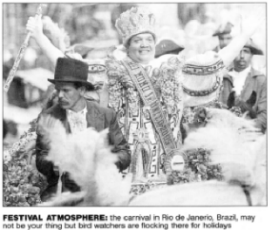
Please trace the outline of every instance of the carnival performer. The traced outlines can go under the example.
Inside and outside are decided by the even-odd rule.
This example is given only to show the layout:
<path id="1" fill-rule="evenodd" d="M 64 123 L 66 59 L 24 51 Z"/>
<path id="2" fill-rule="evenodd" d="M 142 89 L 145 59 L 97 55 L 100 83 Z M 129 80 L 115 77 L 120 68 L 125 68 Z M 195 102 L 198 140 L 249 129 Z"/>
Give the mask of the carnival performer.
<path id="1" fill-rule="evenodd" d="M 118 125 L 115 112 L 112 110 L 107 108 L 103 108 L 94 102 L 87 101 L 83 96 L 86 86 L 93 87 L 87 80 L 88 70 L 88 65 L 80 61 L 75 59 L 59 58 L 56 65 L 54 79 L 48 79 L 55 85 L 59 99 L 57 104 L 43 111 L 39 116 L 40 117 L 49 115 L 61 121 L 65 128 L 67 133 L 77 133 L 89 127 L 94 127 L 97 131 L 101 131 L 107 128 L 109 129 L 109 144 L 113 145 L 113 152 L 118 155 L 119 160 L 116 164 L 120 172 L 121 171 L 127 168 L 130 162 L 130 156 L 127 143 Z M 48 143 L 42 138 L 42 130 L 38 124 L 37 126 L 36 157 L 36 164 L 37 168 L 42 174 L 46 176 L 48 186 L 41 196 L 42 201 L 46 201 L 58 191 L 66 191 L 77 192 L 80 188 L 74 181 L 70 179 L 67 172 L 60 172 L 57 166 L 46 159 L 49 149 Z"/>
<path id="2" fill-rule="evenodd" d="M 182 142 L 180 125 L 184 107 L 194 107 L 218 100 L 222 78 L 222 68 L 229 65 L 255 30 L 254 23 L 244 26 L 245 30 L 228 45 L 218 53 L 211 52 L 185 60 L 176 55 L 164 55 L 155 60 L 156 28 L 155 16 L 145 8 L 132 8 L 120 15 L 116 22 L 116 27 L 123 40 L 127 55 L 123 60 L 107 59 L 105 63 L 107 71 L 107 90 L 108 96 L 107 105 L 117 112 L 120 127 L 130 146 L 132 159 L 129 170 L 133 175 L 133 192 L 139 194 L 150 188 L 167 184 L 167 175 L 171 174 L 172 169 L 170 161 L 174 155 L 178 156 L 173 165 L 184 164 L 181 156 L 177 154 Z M 42 23 L 41 18 L 30 18 L 27 25 L 28 30 L 33 31 L 33 36 L 42 49 L 53 62 L 59 56 L 64 56 L 62 52 L 57 51 L 42 32 Z"/>

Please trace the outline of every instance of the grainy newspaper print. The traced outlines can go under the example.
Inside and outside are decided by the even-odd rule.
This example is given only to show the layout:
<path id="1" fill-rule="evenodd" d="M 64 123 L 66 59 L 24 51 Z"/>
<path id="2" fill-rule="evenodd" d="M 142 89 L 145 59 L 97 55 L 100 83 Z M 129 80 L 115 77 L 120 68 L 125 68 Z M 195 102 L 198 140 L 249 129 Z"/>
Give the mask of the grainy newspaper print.
<path id="1" fill-rule="evenodd" d="M 14 3 L 2 2 L 2 99 L 3 135 L 2 150 L 1 229 L 95 229 L 99 228 L 174 229 L 266 229 L 268 224 L 265 214 L 267 207 L 266 129 L 267 125 L 267 2 L 149 2 L 86 2 L 18 2 Z M 152 98 L 158 104 L 157 109 L 147 105 Z M 165 149 L 172 143 L 172 152 Z M 141 90 L 137 89 L 137 82 Z"/>

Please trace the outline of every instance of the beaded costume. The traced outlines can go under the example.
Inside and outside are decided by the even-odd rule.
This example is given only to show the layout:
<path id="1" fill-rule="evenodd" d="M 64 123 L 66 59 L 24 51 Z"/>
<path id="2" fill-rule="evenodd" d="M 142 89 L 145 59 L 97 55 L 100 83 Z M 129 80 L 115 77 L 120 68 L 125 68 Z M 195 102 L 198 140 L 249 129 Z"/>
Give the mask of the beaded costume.
<path id="1" fill-rule="evenodd" d="M 140 185 L 141 191 L 146 187 L 153 187 L 157 184 L 165 184 L 167 179 L 163 167 L 163 162 L 165 155 L 159 136 L 150 117 L 148 109 L 144 104 L 137 90 L 128 73 L 120 61 L 110 60 L 106 62 L 109 85 L 109 106 L 117 112 L 119 125 L 129 144 L 132 158 L 129 172 L 133 173 L 133 186 Z M 166 118 L 170 125 L 177 146 L 181 145 L 180 123 L 182 112 L 182 87 L 177 72 L 180 67 L 179 61 L 175 56 L 165 59 L 152 61 L 150 65 L 144 67 L 147 73 L 150 77 L 151 82 L 159 99 Z"/>

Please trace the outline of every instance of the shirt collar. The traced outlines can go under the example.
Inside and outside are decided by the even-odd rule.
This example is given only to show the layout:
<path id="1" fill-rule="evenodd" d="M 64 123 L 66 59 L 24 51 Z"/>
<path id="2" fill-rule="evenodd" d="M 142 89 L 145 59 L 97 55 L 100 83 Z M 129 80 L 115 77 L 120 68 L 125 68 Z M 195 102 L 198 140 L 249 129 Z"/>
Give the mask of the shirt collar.
<path id="1" fill-rule="evenodd" d="M 83 115 L 87 113 L 87 106 L 85 106 L 85 108 L 77 112 L 73 111 L 74 110 L 69 110 L 68 108 L 67 113 L 69 115 L 77 114 L 78 116 L 78 114 Z"/>

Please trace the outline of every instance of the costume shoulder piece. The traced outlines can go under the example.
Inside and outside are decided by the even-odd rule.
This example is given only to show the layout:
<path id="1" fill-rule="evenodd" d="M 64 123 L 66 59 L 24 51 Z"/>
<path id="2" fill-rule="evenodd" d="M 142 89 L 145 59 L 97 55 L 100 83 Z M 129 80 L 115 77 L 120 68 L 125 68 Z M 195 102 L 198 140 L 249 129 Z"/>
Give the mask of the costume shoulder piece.
<path id="1" fill-rule="evenodd" d="M 123 103 L 123 80 L 127 75 L 127 73 L 124 67 L 121 63 L 121 62 L 116 60 L 110 59 L 112 60 L 107 60 L 105 64 L 106 64 L 108 80 L 108 89 L 107 87 L 108 95 L 108 106 L 118 112 L 121 108 Z"/>
<path id="2" fill-rule="evenodd" d="M 168 57 L 156 60 L 156 64 L 160 67 L 153 66 L 152 76 L 152 80 L 157 92 L 161 95 L 161 99 L 165 105 L 167 110 L 168 114 L 174 114 L 178 112 L 179 106 L 182 99 L 182 90 L 181 85 L 182 77 L 181 72 L 182 64 L 178 58 L 174 55 L 164 55 Z"/>
<path id="3" fill-rule="evenodd" d="M 107 69 L 107 72 L 109 79 L 120 80 L 120 78 L 124 77 L 127 73 L 124 67 L 121 63 L 120 61 L 111 59 L 112 60 L 106 60 L 105 64 Z"/>

